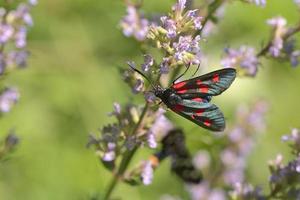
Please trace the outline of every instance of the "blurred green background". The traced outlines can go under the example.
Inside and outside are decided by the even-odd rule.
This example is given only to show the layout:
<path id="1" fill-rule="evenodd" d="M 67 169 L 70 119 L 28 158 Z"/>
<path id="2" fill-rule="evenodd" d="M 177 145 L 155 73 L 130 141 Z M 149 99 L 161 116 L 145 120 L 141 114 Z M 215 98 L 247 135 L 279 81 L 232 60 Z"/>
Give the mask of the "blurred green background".
<path id="1" fill-rule="evenodd" d="M 31 52 L 29 68 L 15 72 L 6 81 L 7 85 L 19 86 L 22 96 L 18 105 L 0 121 L 0 131 L 2 138 L 12 126 L 21 138 L 21 142 L 11 160 L 0 165 L 0 200 L 44 200 L 86 199 L 98 193 L 102 193 L 110 180 L 111 176 L 99 163 L 93 150 L 85 148 L 89 132 L 93 131 L 112 120 L 106 116 L 112 109 L 112 102 L 124 103 L 132 98 L 131 92 L 123 82 L 118 71 L 118 66 L 124 66 L 127 60 L 141 61 L 140 45 L 134 40 L 123 36 L 118 26 L 118 22 L 125 13 L 123 1 L 109 0 L 41 0 L 33 10 L 35 24 L 29 35 L 29 48 Z M 248 175 L 253 183 L 266 186 L 268 176 L 267 161 L 275 156 L 278 152 L 282 152 L 288 159 L 289 151 L 288 147 L 280 142 L 280 135 L 290 132 L 290 128 L 300 126 L 299 86 L 300 82 L 300 68 L 291 68 L 289 64 L 263 60 L 257 78 L 238 79 L 229 91 L 214 100 L 224 112 L 230 124 L 236 104 L 250 103 L 259 97 L 265 98 L 270 104 L 271 108 L 267 119 L 268 123 L 267 131 L 258 138 L 256 147 L 249 160 Z M 265 22 L 268 18 L 278 15 L 286 17 L 290 24 L 296 24 L 299 18 L 299 13 L 291 0 L 269 0 L 266 9 L 238 2 L 227 4 L 224 18 L 217 33 L 202 44 L 203 51 L 209 55 L 207 66 L 219 66 L 223 48 L 229 46 L 236 47 L 242 44 L 254 45 L 259 48 L 262 41 L 266 42 L 270 31 Z M 149 186 L 131 187 L 124 184 L 119 184 L 113 195 L 126 200 L 143 199 L 158 199 L 161 195 L 166 193 L 187 198 L 188 196 L 182 183 L 169 172 L 169 163 L 165 161 L 156 172 L 153 184 Z M 182 125 L 187 133 L 187 141 L 193 153 L 200 148 L 202 137 L 207 137 L 208 133 L 183 119 L 171 114 L 169 115 Z M 174 2 L 170 0 L 153 0 L 145 1 L 144 12 L 166 13 Z M 142 150 L 134 159 L 139 160 L 150 154 L 150 150 Z"/>

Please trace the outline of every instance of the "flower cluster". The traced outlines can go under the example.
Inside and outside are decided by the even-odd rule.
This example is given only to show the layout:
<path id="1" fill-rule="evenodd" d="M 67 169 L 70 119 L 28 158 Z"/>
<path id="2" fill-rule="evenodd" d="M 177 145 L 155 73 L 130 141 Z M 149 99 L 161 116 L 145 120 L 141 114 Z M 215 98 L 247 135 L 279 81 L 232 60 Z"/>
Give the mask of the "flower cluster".
<path id="1" fill-rule="evenodd" d="M 139 11 L 138 5 L 134 5 L 133 3 L 128 2 L 127 5 L 127 15 L 123 17 L 120 23 L 120 25 L 123 31 L 123 34 L 128 37 L 131 36 L 132 36 L 139 41 L 141 41 L 145 40 L 149 29 L 149 21 L 145 18 L 143 16 Z"/>
<path id="2" fill-rule="evenodd" d="M 199 45 L 200 37 L 198 34 L 195 38 L 192 33 L 202 28 L 201 22 L 202 18 L 198 14 L 198 10 L 191 10 L 185 11 L 186 0 L 179 0 L 172 8 L 172 12 L 167 16 L 163 16 L 160 18 L 161 22 L 161 25 L 151 24 L 149 32 L 147 37 L 155 43 L 156 47 L 163 49 L 166 53 L 166 56 L 161 60 L 163 60 L 160 64 L 161 72 L 168 72 L 168 68 L 180 65 L 184 65 L 187 66 L 192 65 L 196 65 L 200 64 L 201 55 Z"/>
<path id="3" fill-rule="evenodd" d="M 142 110 L 143 108 L 135 105 L 129 104 L 125 105 L 122 109 L 121 104 L 115 103 L 113 112 L 108 115 L 113 116 L 117 119 L 118 122 L 104 126 L 100 131 L 101 135 L 98 137 L 92 133 L 89 140 L 88 145 L 89 146 L 93 145 L 96 149 L 96 154 L 100 156 L 101 160 L 106 166 L 113 167 L 115 166 L 115 162 L 119 155 L 121 155 L 127 150 L 132 150 L 138 146 L 146 145 L 150 148 L 156 148 L 157 146 L 156 141 L 168 132 L 173 126 L 171 122 L 164 116 L 164 109 L 159 109 L 156 111 L 149 111 L 144 118 L 142 126 L 139 129 L 138 134 L 132 134 L 132 127 L 140 126 L 140 117 L 143 111 Z"/>
<path id="4" fill-rule="evenodd" d="M 18 3 L 14 9 L 13 4 L 14 5 L 11 1 L 5 1 L 4 7 L 0 7 L 0 77 L 7 73 L 10 70 L 16 68 L 21 68 L 26 66 L 27 58 L 29 54 L 26 49 L 27 43 L 27 36 L 28 28 L 33 26 L 33 20 L 30 13 L 32 7 L 37 4 L 37 0 L 30 0 L 26 3 Z M 14 87 L 7 87 L 3 88 L 0 88 L 0 117 L 5 113 L 10 112 L 13 106 L 18 102 L 20 95 L 18 89 Z M 0 150 L 0 159 L 2 159 L 6 154 L 10 153 L 19 142 L 18 138 L 15 134 L 11 132 L 6 137 L 4 141 Z M 0 79 L 3 81 L 3 78 Z"/>
<path id="5" fill-rule="evenodd" d="M 247 76 L 251 76 L 251 77 L 255 76 L 258 70 L 259 62 L 259 61 L 255 53 L 255 49 L 252 47 L 246 46 L 242 46 L 238 49 L 229 48 L 225 48 L 225 54 L 222 59 L 221 64 L 225 67 L 231 67 L 236 68 L 239 74 L 242 75 Z"/>
<path id="6" fill-rule="evenodd" d="M 32 0 L 27 3 L 20 3 L 16 9 L 10 10 L 4 8 L 0 8 L 0 44 L 1 48 L 0 53 L 0 74 L 3 74 L 7 68 L 21 67 L 25 67 L 27 58 L 29 54 L 26 49 L 27 41 L 26 42 L 27 37 L 28 27 L 33 26 L 33 21 L 30 13 L 31 7 L 37 4 L 37 2 Z M 6 50 L 5 46 L 11 46 Z"/>

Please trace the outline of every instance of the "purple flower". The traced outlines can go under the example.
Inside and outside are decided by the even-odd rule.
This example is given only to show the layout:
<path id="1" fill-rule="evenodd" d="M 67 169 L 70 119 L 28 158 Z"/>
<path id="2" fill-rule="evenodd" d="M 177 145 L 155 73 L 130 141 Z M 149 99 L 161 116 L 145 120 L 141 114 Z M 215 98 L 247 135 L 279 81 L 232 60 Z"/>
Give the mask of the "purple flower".
<path id="1" fill-rule="evenodd" d="M 152 131 L 148 131 L 147 136 L 147 142 L 149 147 L 153 149 L 155 149 L 157 146 L 157 144 L 154 133 Z"/>
<path id="2" fill-rule="evenodd" d="M 154 170 L 152 166 L 151 161 L 145 161 L 143 165 L 141 176 L 143 184 L 146 185 L 150 185 L 152 182 L 153 178 L 153 174 Z"/>
<path id="3" fill-rule="evenodd" d="M 134 94 L 135 93 L 136 94 L 143 91 L 144 87 L 144 80 L 143 79 L 139 79 L 139 77 L 136 81 L 136 82 L 132 90 Z"/>
<path id="4" fill-rule="evenodd" d="M 121 105 L 118 103 L 114 103 L 113 105 L 114 109 L 115 110 L 107 115 L 112 116 L 116 116 L 116 117 L 120 116 L 121 112 Z"/>
<path id="5" fill-rule="evenodd" d="M 2 45 L 8 42 L 9 38 L 10 40 L 14 32 L 14 30 L 12 26 L 8 24 L 0 23 L 0 44 Z"/>
<path id="6" fill-rule="evenodd" d="M 123 34 L 128 37 L 130 36 L 134 36 L 137 40 L 141 41 L 145 40 L 149 29 L 149 24 L 148 20 L 142 17 L 135 6 L 131 5 L 128 5 L 127 8 L 127 15 L 123 17 L 123 18 L 120 23 L 120 25 L 123 30 Z"/>
<path id="7" fill-rule="evenodd" d="M 281 141 L 288 142 L 292 143 L 292 148 L 297 152 L 295 153 L 300 153 L 300 130 L 295 128 L 293 128 L 291 132 L 291 134 L 285 135 L 283 135 L 281 139 L 283 140 Z"/>
<path id="8" fill-rule="evenodd" d="M 227 67 L 232 67 L 237 69 L 240 74 L 248 76 L 255 76 L 257 72 L 259 63 L 257 56 L 256 58 L 255 50 L 254 48 L 246 46 L 242 46 L 238 49 L 225 48 L 225 54 L 222 59 L 221 64 L 222 65 L 226 68 Z"/>
<path id="9" fill-rule="evenodd" d="M 283 37 L 287 31 L 286 25 L 287 23 L 286 19 L 280 16 L 279 16 L 267 20 L 267 24 L 273 27 L 273 35 L 272 44 L 269 50 L 269 53 L 274 57 L 279 57 L 281 51 L 283 47 L 284 41 Z"/>
<path id="10" fill-rule="evenodd" d="M 154 103 L 156 99 L 156 97 L 154 93 L 152 92 L 145 92 L 144 96 L 147 102 L 152 103 Z"/>
<path id="11" fill-rule="evenodd" d="M 33 6 L 37 5 L 38 4 L 38 0 L 28 0 L 28 3 Z"/>
<path id="12" fill-rule="evenodd" d="M 172 8 L 173 11 L 178 14 L 181 14 L 185 8 L 186 0 L 178 0 L 177 2 Z"/>
<path id="13" fill-rule="evenodd" d="M 146 72 L 148 72 L 153 64 L 154 64 L 154 60 L 152 56 L 148 54 L 144 55 L 144 63 L 142 65 L 142 70 Z"/>
<path id="14" fill-rule="evenodd" d="M 20 27 L 18 31 L 15 34 L 15 44 L 17 48 L 24 48 L 26 45 L 27 30 L 25 26 L 21 26 L 23 27 Z"/>
<path id="15" fill-rule="evenodd" d="M 196 168 L 200 169 L 204 169 L 208 167 L 209 167 L 211 159 L 209 154 L 208 152 L 204 150 L 201 150 L 197 152 L 193 159 L 193 162 Z"/>
<path id="16" fill-rule="evenodd" d="M 105 151 L 102 157 L 102 160 L 106 162 L 110 162 L 114 160 L 116 156 L 115 152 L 116 144 L 114 143 L 109 143 L 107 144 L 107 148 L 106 153 Z"/>
<path id="17" fill-rule="evenodd" d="M 0 95 L 0 112 L 5 113 L 10 112 L 10 109 L 11 111 L 13 105 L 14 105 L 18 102 L 20 95 L 17 89 L 15 88 L 6 88 Z"/>
<path id="18" fill-rule="evenodd" d="M 29 52 L 25 50 L 21 50 L 17 51 L 13 51 L 9 52 L 7 60 L 7 65 L 15 65 L 17 67 L 21 68 L 26 67 L 27 63 L 27 59 L 29 55 Z"/>
<path id="19" fill-rule="evenodd" d="M 171 19 L 166 16 L 162 16 L 161 19 L 163 27 L 167 32 L 167 37 L 171 39 L 176 37 L 177 34 L 176 29 L 177 31 L 176 22 L 172 19 Z"/>
<path id="20" fill-rule="evenodd" d="M 163 74 L 168 74 L 170 69 L 169 58 L 163 58 L 163 60 L 160 65 L 160 73 Z"/>
<path id="21" fill-rule="evenodd" d="M 225 191 L 222 190 L 217 188 L 212 188 L 209 183 L 210 182 L 204 181 L 199 184 L 195 185 L 188 185 L 188 189 L 190 193 L 193 200 L 227 200 Z"/>
<path id="22" fill-rule="evenodd" d="M 155 137 L 155 138 L 160 139 L 167 135 L 170 130 L 174 129 L 174 126 L 170 120 L 164 115 L 165 111 L 165 110 L 160 108 L 155 114 L 155 120 L 153 124 L 149 130 Z"/>
<path id="23" fill-rule="evenodd" d="M 266 0 L 246 0 L 250 3 L 252 3 L 257 5 L 258 6 L 262 6 L 262 7 L 266 6 Z"/>
<path id="24" fill-rule="evenodd" d="M 188 35 L 189 36 L 180 36 L 178 42 L 175 42 L 173 45 L 175 52 L 174 56 L 177 61 L 181 61 L 187 65 L 194 64 L 199 64 L 200 61 L 198 60 L 196 55 L 200 52 L 199 42 L 200 40 L 200 35 L 196 36 L 193 40 L 192 36 Z"/>

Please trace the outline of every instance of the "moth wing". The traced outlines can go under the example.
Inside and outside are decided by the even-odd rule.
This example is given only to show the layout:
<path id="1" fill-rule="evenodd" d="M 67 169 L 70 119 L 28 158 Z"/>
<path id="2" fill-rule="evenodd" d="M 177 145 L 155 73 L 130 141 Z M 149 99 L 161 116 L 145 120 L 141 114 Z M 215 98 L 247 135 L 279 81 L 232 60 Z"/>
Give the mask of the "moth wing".
<path id="1" fill-rule="evenodd" d="M 184 99 L 179 103 L 174 106 L 170 107 L 173 111 L 185 118 L 189 120 L 206 129 L 213 131 L 223 131 L 225 128 L 225 120 L 223 114 L 217 106 L 213 104 L 207 102 L 191 100 L 189 99 Z"/>
<path id="2" fill-rule="evenodd" d="M 226 90 L 232 83 L 234 80 L 236 76 L 236 70 L 232 68 L 226 68 L 219 70 L 215 71 L 190 79 L 173 84 L 171 87 L 178 94 L 184 98 L 186 95 L 190 94 L 194 94 L 194 96 L 215 96 L 220 94 Z"/>

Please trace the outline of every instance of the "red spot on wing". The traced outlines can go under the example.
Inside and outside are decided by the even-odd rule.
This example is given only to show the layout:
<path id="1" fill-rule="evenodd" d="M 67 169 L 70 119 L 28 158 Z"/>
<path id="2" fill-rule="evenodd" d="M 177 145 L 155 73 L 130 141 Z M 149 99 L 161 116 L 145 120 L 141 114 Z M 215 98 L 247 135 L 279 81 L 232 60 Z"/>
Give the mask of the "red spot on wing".
<path id="1" fill-rule="evenodd" d="M 212 79 L 214 83 L 219 82 L 219 78 L 220 78 L 218 74 L 217 73 L 213 75 L 213 79 Z"/>
<path id="2" fill-rule="evenodd" d="M 176 93 L 183 94 L 187 92 L 187 89 L 185 89 L 177 91 L 178 92 Z"/>
<path id="3" fill-rule="evenodd" d="M 206 86 L 202 86 L 200 89 L 200 92 L 204 93 L 208 93 L 208 88 L 209 90 L 208 86 L 204 85 Z"/>
<path id="4" fill-rule="evenodd" d="M 176 104 L 174 107 L 174 110 L 179 112 L 182 111 L 183 111 L 184 107 L 184 106 L 180 104 Z"/>
<path id="5" fill-rule="evenodd" d="M 205 110 L 206 109 L 198 109 L 196 112 L 197 117 L 198 116 L 201 116 Z"/>
<path id="6" fill-rule="evenodd" d="M 196 84 L 199 85 L 203 84 L 202 83 L 202 81 L 200 80 L 196 80 Z"/>
<path id="7" fill-rule="evenodd" d="M 186 82 L 181 82 L 174 84 L 172 87 L 175 89 L 179 89 L 185 86 L 186 84 Z"/>
<path id="8" fill-rule="evenodd" d="M 209 120 L 205 120 L 204 123 L 204 125 L 208 127 L 211 126 L 211 122 Z"/>
<path id="9" fill-rule="evenodd" d="M 204 100 L 202 98 L 196 97 L 197 98 L 193 98 L 192 100 L 198 102 L 202 102 Z"/>

